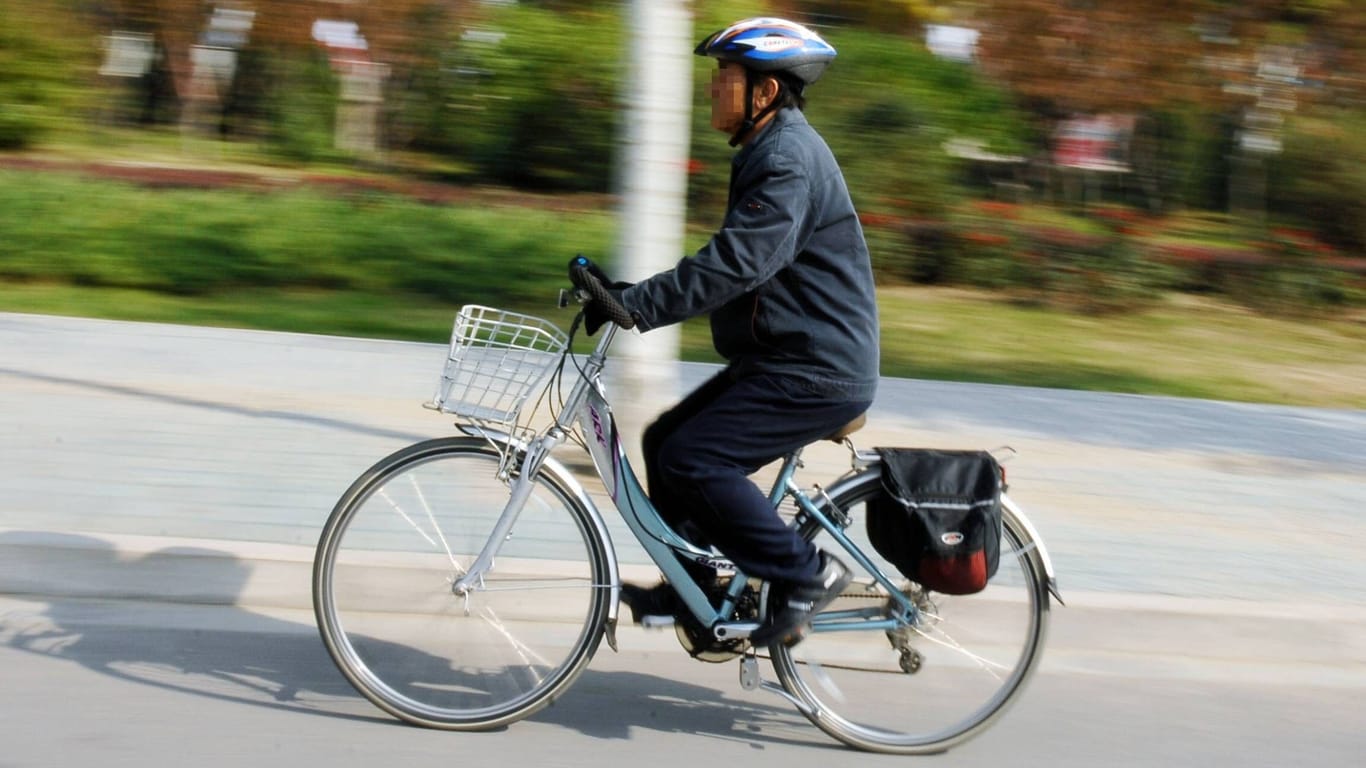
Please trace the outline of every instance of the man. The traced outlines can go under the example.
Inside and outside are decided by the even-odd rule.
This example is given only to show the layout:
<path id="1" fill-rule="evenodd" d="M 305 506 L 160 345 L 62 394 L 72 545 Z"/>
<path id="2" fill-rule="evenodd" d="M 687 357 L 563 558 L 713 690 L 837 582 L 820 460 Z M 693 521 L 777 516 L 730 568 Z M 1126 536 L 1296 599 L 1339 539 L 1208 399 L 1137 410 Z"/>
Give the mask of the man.
<path id="1" fill-rule="evenodd" d="M 810 29 L 782 19 L 761 18 L 741 21 L 704 39 L 695 52 L 719 61 L 710 85 L 711 125 L 742 147 L 734 158 L 726 220 L 707 245 L 675 266 L 616 293 L 643 331 L 709 313 L 715 349 L 729 362 L 724 370 L 659 417 L 644 433 L 643 450 L 651 499 L 676 529 L 694 527 L 746 574 L 770 581 L 773 595 L 765 624 L 750 639 L 756 645 L 798 642 L 809 627 L 811 616 L 833 601 L 852 578 L 843 563 L 803 540 L 787 527 L 748 475 L 789 452 L 831 434 L 862 414 L 873 401 L 878 375 L 878 320 L 868 250 L 840 169 L 827 146 L 803 116 L 804 92 L 834 57 L 836 51 Z M 663 583 L 652 590 L 625 584 L 622 596 L 639 622 L 646 615 L 674 612 L 673 589 Z M 605 320 L 590 313 L 589 331 Z"/>

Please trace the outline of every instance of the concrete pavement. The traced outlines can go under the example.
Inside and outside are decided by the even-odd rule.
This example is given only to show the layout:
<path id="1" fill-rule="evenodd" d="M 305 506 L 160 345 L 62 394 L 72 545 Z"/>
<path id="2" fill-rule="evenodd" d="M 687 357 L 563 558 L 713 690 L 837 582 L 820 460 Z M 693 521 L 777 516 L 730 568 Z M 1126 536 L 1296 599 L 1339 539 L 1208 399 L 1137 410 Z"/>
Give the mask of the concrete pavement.
<path id="1" fill-rule="evenodd" d="M 0 592 L 18 595 L 140 599 L 298 609 L 308 606 L 308 568 L 319 529 L 341 491 L 377 458 L 417 440 L 451 433 L 448 418 L 424 409 L 442 361 L 442 345 L 0 313 L 0 466 L 5 467 L 0 508 Z M 1282 656 L 1304 636 L 1320 638 L 1311 677 L 1333 677 L 1341 659 L 1366 660 L 1366 567 L 1359 542 L 1366 538 L 1366 413 L 887 379 L 860 445 L 1013 446 L 1019 453 L 1007 466 L 1013 495 L 1029 512 L 1051 550 L 1065 598 L 1073 608 L 1101 611 L 1070 619 L 1079 632 L 1099 632 L 1106 621 L 1137 612 L 1181 623 L 1205 614 L 1234 618 L 1200 646 L 1226 646 L 1272 615 L 1294 620 L 1261 647 L 1267 660 Z M 824 444 L 807 453 L 806 481 L 830 479 L 848 466 L 843 448 Z M 612 510 L 605 508 L 626 571 L 647 576 L 653 571 Z M 1136 637 L 1168 637 L 1176 656 L 1193 636 L 1150 620 Z M 684 388 L 708 375 L 708 366 L 683 365 Z M 1078 641 L 1076 663 L 1085 666 L 1088 641 Z"/>
<path id="2" fill-rule="evenodd" d="M 377 458 L 419 439 L 450 434 L 449 419 L 424 409 L 442 359 L 442 346 L 0 313 L 0 668 L 14 703 L 0 722 L 6 764 L 158 764 L 186 755 L 163 738 L 175 732 L 204 765 L 282 764 L 320 755 L 341 766 L 401 756 L 409 762 L 447 760 L 452 748 L 480 759 L 569 765 L 585 753 L 611 765 L 651 753 L 668 765 L 694 759 L 700 735 L 715 758 L 784 766 L 827 764 L 836 746 L 777 698 L 737 687 L 734 665 L 700 665 L 681 654 L 672 632 L 622 627 L 619 654 L 602 650 L 565 700 L 504 733 L 461 736 L 399 727 L 349 690 L 319 644 L 309 608 L 309 567 L 318 530 L 342 490 Z M 1019 705 L 985 737 L 935 760 L 953 765 L 1340 765 L 1361 751 L 1353 706 L 1366 686 L 1366 572 L 1360 545 L 1366 526 L 1366 413 L 927 382 L 887 380 L 860 445 L 1012 446 L 1020 453 L 1007 465 L 1013 491 L 1047 540 L 1068 606 L 1054 610 L 1042 670 Z M 806 480 L 830 478 L 846 466 L 841 448 L 821 444 L 807 453 Z M 651 576 L 639 550 L 608 509 L 620 557 L 634 576 Z M 683 387 L 708 374 L 706 366 L 682 366 Z"/>

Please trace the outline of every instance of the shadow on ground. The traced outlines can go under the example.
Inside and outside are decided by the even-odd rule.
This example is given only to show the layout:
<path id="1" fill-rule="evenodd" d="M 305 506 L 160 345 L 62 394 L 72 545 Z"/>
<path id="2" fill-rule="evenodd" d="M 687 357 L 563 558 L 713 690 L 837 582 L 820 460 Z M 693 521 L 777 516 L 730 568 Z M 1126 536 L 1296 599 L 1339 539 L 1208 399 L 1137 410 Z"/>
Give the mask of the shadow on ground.
<path id="1" fill-rule="evenodd" d="M 0 611 L 0 642 L 12 649 L 68 661 L 105 675 L 187 695 L 288 712 L 405 726 L 362 699 L 334 667 L 311 621 L 284 620 L 232 605 L 207 605 L 183 601 L 130 600 L 94 593 L 94 584 L 91 592 L 79 597 L 12 594 L 18 607 Z M 795 711 L 775 699 L 775 706 L 734 699 L 715 688 L 631 670 L 589 668 L 562 698 L 530 719 L 563 727 L 596 739 L 629 740 L 637 728 L 747 742 L 755 746 L 799 741 L 784 737 L 794 726 L 809 727 Z M 194 575 L 220 593 L 227 584 L 245 585 L 247 565 L 228 554 L 175 548 L 127 560 L 100 539 L 67 535 L 52 543 L 79 553 L 90 573 L 121 569 L 123 583 L 169 578 L 165 565 L 193 555 L 205 570 Z M 406 656 L 405 669 L 449 668 L 449 662 L 407 648 L 388 652 Z M 603 645 L 596 666 L 631 664 L 630 654 L 603 659 L 612 652 Z M 22 533 L 0 533 L 0 550 L 12 548 Z M 187 595 L 185 585 L 168 585 L 167 595 Z M 0 568 L 5 588 L 13 591 L 13 580 Z"/>

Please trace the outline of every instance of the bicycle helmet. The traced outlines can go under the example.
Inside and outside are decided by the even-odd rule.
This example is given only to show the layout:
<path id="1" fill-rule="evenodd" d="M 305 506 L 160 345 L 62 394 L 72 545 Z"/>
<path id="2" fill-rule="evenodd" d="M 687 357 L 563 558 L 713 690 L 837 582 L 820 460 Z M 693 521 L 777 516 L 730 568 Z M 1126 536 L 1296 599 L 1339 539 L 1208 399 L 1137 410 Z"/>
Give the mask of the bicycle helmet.
<path id="1" fill-rule="evenodd" d="M 743 65 L 747 73 L 743 126 L 731 137 L 730 144 L 734 146 L 753 130 L 758 121 L 780 106 L 777 101 L 764 108 L 758 115 L 752 115 L 752 95 L 755 82 L 754 74 L 776 76 L 782 88 L 790 89 L 800 101 L 805 87 L 817 81 L 828 64 L 836 55 L 835 49 L 814 32 L 799 24 L 779 18 L 759 17 L 739 21 L 703 39 L 695 49 L 694 54 Z"/>
<path id="2" fill-rule="evenodd" d="M 813 31 L 801 25 L 779 18 L 760 17 L 742 20 L 705 38 L 694 50 L 697 55 L 738 63 L 755 72 L 768 73 L 786 72 L 791 74 L 803 86 L 816 82 L 836 53 L 835 49 Z"/>

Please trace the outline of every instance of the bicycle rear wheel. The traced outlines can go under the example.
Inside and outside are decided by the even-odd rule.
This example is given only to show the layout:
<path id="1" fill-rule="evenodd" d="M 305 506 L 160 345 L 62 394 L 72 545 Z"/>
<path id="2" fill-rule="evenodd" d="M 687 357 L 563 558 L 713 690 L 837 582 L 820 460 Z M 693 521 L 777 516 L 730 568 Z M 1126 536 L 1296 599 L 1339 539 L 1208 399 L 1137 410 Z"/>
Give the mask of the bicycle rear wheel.
<path id="1" fill-rule="evenodd" d="M 483 547 L 509 496 L 508 484 L 498 477 L 500 453 L 480 438 L 444 438 L 416 444 L 387 457 L 363 474 L 339 500 L 321 535 L 314 564 L 314 607 L 323 641 L 340 670 L 358 691 L 388 713 L 421 726 L 458 730 L 490 729 L 527 716 L 549 703 L 577 677 L 596 651 L 608 612 L 611 587 L 608 547 L 597 534 L 589 511 L 552 474 L 538 472 L 531 495 L 491 569 L 469 595 L 454 594 L 452 587 Z"/>
<path id="2" fill-rule="evenodd" d="M 999 570 L 985 591 L 966 597 L 924 592 L 908 581 L 901 586 L 920 608 L 921 618 L 915 625 L 890 632 L 863 630 L 821 631 L 819 616 L 814 631 L 795 648 L 773 647 L 771 660 L 784 687 L 807 705 L 806 716 L 825 732 L 849 745 L 869 751 L 909 754 L 937 753 L 966 740 L 988 727 L 1021 689 L 1035 667 L 1043 646 L 1048 612 L 1047 577 L 1027 531 L 1009 510 L 1005 510 Z M 880 490 L 879 473 L 874 469 L 831 491 L 832 503 L 856 521 L 866 519 L 864 503 Z M 854 583 L 827 611 L 870 609 L 885 617 L 891 598 L 865 574 L 858 574 Z M 860 525 L 853 525 L 846 531 L 887 575 L 899 576 L 895 568 L 877 556 Z M 843 550 L 823 529 L 813 541 L 837 555 Z"/>

